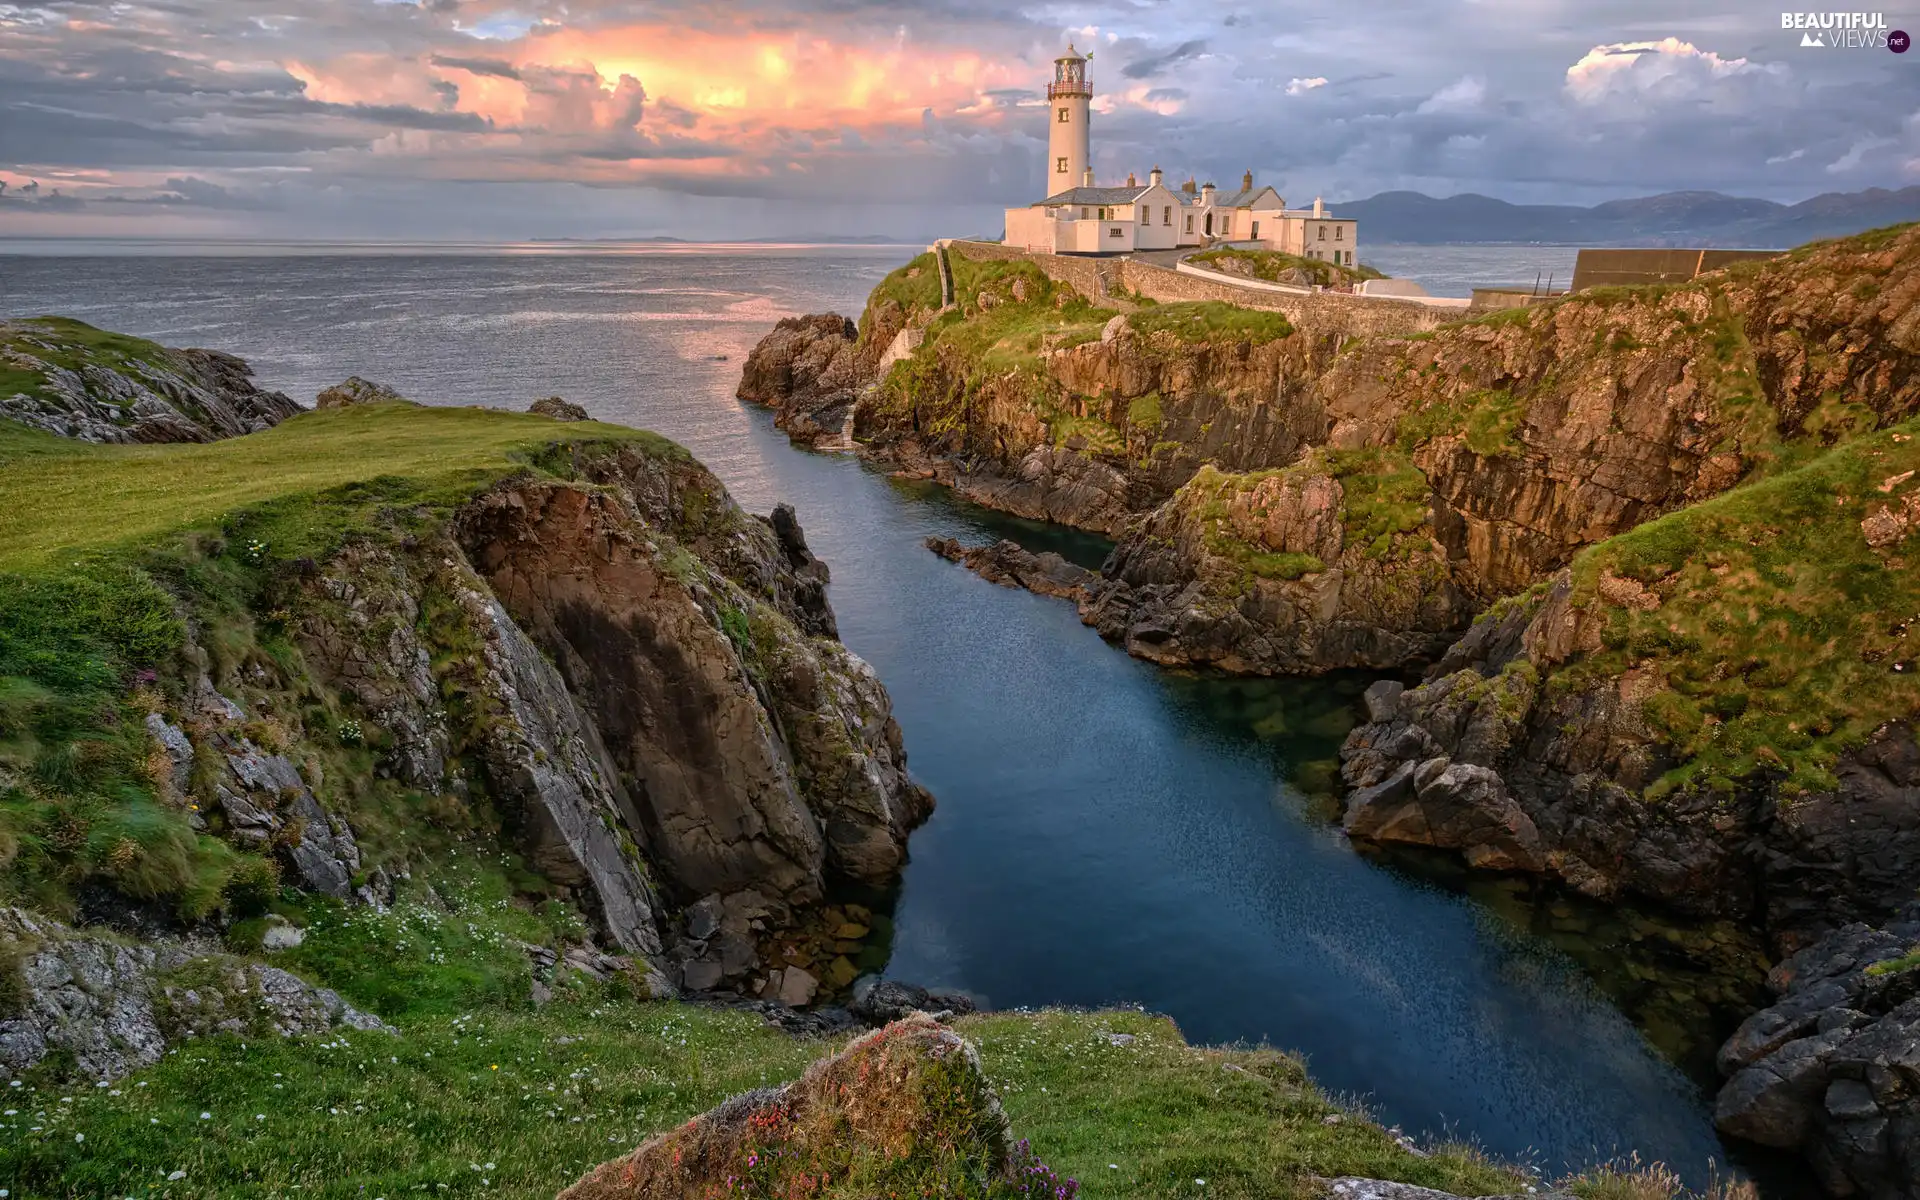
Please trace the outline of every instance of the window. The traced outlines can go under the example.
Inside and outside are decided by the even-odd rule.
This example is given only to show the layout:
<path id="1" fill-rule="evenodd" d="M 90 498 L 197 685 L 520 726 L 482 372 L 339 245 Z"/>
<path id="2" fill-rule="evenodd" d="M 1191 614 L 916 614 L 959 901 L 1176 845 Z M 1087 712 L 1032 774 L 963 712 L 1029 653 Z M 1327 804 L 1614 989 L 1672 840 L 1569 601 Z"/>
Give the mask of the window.
<path id="1" fill-rule="evenodd" d="M 1326 240 L 1326 227 L 1322 225 L 1317 227 L 1318 231 L 1318 240 Z"/>
<path id="2" fill-rule="evenodd" d="M 1109 228 L 1108 236 L 1111 238 L 1119 238 L 1124 237 L 1124 230 L 1122 226 L 1115 225 Z"/>
<path id="3" fill-rule="evenodd" d="M 1232 228 L 1232 216 L 1230 213 L 1223 215 L 1220 227 L 1221 236 L 1230 236 Z"/>
<path id="4" fill-rule="evenodd" d="M 1185 218 L 1185 232 L 1189 234 L 1193 232 L 1193 214 L 1187 214 Z"/>
<path id="5" fill-rule="evenodd" d="M 1139 222 L 1142 224 L 1150 224 L 1150 212 L 1148 206 L 1141 206 L 1139 210 Z"/>
<path id="6" fill-rule="evenodd" d="M 1070 123 L 1070 109 L 1063 107 L 1058 110 L 1057 119 L 1059 123 Z"/>
<path id="7" fill-rule="evenodd" d="M 1171 226 L 1171 206 L 1165 206 L 1163 209 L 1163 226 Z"/>
<path id="8" fill-rule="evenodd" d="M 1255 219 L 1251 224 L 1251 230 L 1250 237 L 1257 240 L 1260 235 L 1260 223 Z"/>
<path id="9" fill-rule="evenodd" d="M 1068 160 L 1066 156 L 1057 157 L 1056 173 L 1063 174 L 1067 173 L 1068 167 Z"/>
<path id="10" fill-rule="evenodd" d="M 1083 206 L 1080 211 L 1081 219 L 1087 219 L 1091 217 L 1091 210 L 1087 207 Z"/>
<path id="11" fill-rule="evenodd" d="M 1100 220 L 1106 220 L 1109 216 L 1109 210 L 1104 207 L 1100 207 L 1098 216 Z"/>
<path id="12" fill-rule="evenodd" d="M 1344 226 L 1335 226 L 1335 241 L 1343 240 Z"/>

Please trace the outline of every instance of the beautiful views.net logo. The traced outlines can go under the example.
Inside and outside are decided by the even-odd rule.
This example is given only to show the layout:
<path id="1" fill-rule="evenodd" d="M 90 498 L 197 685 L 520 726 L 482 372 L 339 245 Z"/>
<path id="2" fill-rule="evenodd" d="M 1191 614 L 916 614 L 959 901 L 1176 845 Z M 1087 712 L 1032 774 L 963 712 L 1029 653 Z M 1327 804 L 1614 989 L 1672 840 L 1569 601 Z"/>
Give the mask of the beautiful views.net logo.
<path id="1" fill-rule="evenodd" d="M 1781 29 L 1801 32 L 1799 46 L 1807 48 L 1842 49 L 1871 49 L 1890 48 L 1901 53 L 1906 47 L 1906 34 L 1889 30 L 1885 14 L 1864 12 L 1782 12 Z M 1894 40 L 1898 45 L 1890 45 L 1890 33 L 1898 35 Z"/>

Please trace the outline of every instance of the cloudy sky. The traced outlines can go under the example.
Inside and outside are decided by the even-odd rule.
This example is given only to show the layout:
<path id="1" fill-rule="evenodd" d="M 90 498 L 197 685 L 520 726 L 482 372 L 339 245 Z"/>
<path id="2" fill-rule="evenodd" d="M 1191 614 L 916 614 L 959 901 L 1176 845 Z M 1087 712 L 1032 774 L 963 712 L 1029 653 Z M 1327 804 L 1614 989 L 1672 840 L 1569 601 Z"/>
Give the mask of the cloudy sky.
<path id="1" fill-rule="evenodd" d="M 1047 112 L 1039 90 L 1068 39 L 1093 52 L 1095 168 L 1104 182 L 1160 164 L 1174 177 L 1234 181 L 1248 168 L 1292 199 L 1361 197 L 1392 188 L 1578 203 L 1678 189 L 1711 189 L 1792 201 L 1827 191 L 1920 184 L 1920 52 L 1801 48 L 1772 5 L 1676 0 L 1118 0 L 1103 4 L 937 0 L 0 0 L 0 235 L 502 239 L 671 235 L 697 237 L 998 233 L 1000 207 L 1032 199 L 1041 185 Z M 1886 18 L 1920 33 L 1920 3 Z"/>

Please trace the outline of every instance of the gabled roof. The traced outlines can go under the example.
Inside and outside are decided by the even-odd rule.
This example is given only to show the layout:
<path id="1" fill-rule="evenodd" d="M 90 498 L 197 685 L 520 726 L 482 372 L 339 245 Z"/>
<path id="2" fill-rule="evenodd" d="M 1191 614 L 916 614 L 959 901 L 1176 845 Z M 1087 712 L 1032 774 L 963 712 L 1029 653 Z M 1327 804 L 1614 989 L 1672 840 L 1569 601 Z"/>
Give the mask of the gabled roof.
<path id="1" fill-rule="evenodd" d="M 1248 189 L 1244 189 L 1231 196 L 1216 198 L 1215 207 L 1237 208 L 1250 206 L 1261 199 L 1263 193 L 1272 193 L 1275 206 L 1279 206 L 1280 198 L 1271 185 L 1263 185 Z"/>
<path id="2" fill-rule="evenodd" d="M 1150 185 L 1130 187 L 1075 187 L 1048 197 L 1041 204 L 1048 207 L 1071 205 L 1108 206 L 1129 204 L 1146 192 L 1152 190 Z"/>

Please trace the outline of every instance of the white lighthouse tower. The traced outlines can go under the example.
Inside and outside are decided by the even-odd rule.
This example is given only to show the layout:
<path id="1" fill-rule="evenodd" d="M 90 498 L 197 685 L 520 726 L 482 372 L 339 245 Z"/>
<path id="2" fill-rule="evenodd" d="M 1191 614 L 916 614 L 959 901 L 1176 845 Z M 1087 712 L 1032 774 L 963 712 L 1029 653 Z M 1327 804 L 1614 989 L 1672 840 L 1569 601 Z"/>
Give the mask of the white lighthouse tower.
<path id="1" fill-rule="evenodd" d="M 1048 86 L 1048 97 L 1052 111 L 1050 127 L 1047 194 L 1051 195 L 1073 187 L 1091 184 L 1089 121 L 1092 90 L 1086 74 L 1087 58 L 1079 55 L 1070 44 L 1067 54 L 1055 60 L 1055 76 Z"/>

